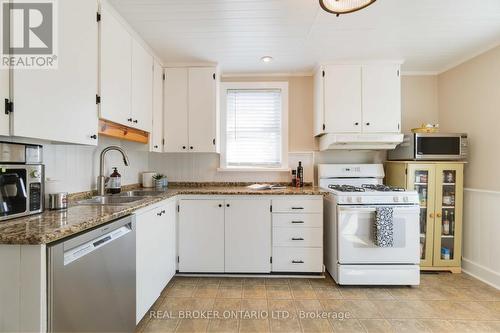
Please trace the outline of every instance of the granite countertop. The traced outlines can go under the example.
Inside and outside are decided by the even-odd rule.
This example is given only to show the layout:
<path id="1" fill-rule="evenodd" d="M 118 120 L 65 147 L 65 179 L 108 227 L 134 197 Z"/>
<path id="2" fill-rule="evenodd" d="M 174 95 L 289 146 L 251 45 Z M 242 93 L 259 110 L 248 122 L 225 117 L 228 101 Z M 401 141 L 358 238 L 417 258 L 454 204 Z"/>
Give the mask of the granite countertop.
<path id="1" fill-rule="evenodd" d="M 80 205 L 72 203 L 66 211 L 45 211 L 44 213 L 0 222 L 0 244 L 29 244 L 33 245 L 46 244 L 59 240 L 130 214 L 139 209 L 178 195 L 323 195 L 325 192 L 317 187 L 307 186 L 303 188 L 288 187 L 284 189 L 270 190 L 252 190 L 243 185 L 222 185 L 218 184 L 199 186 L 191 182 L 190 184 L 171 186 L 160 195 L 152 197 L 147 197 L 129 204 L 118 206 L 106 205 L 102 206 L 94 205 Z M 91 196 L 91 191 L 74 197 L 78 200 Z"/>

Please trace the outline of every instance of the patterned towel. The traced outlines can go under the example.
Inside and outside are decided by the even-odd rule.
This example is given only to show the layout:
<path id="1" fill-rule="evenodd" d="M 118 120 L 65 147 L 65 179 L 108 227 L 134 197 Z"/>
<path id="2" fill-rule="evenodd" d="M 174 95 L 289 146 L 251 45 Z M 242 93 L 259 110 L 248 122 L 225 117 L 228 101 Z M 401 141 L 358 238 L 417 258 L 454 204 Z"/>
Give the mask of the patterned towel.
<path id="1" fill-rule="evenodd" d="M 393 230 L 393 208 L 389 207 L 377 207 L 376 210 L 376 221 L 374 225 L 374 242 L 376 246 L 381 247 L 394 247 Z"/>

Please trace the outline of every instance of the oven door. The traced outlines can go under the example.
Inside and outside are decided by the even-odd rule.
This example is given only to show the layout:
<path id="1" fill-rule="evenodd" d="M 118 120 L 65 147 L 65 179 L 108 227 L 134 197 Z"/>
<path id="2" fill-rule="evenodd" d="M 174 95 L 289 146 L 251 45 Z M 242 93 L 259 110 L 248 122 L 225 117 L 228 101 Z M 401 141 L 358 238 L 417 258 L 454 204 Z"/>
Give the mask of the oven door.
<path id="1" fill-rule="evenodd" d="M 394 209 L 393 218 L 394 246 L 389 248 L 384 248 L 376 246 L 374 242 L 374 228 L 376 216 L 376 206 L 353 206 L 338 206 L 337 212 L 338 224 L 338 256 L 340 264 L 419 264 L 419 210 L 418 206 L 390 206 Z"/>
<path id="2" fill-rule="evenodd" d="M 26 184 L 27 184 L 27 172 L 26 168 L 4 167 L 0 167 L 0 220 L 26 215 L 28 203 L 28 196 Z"/>

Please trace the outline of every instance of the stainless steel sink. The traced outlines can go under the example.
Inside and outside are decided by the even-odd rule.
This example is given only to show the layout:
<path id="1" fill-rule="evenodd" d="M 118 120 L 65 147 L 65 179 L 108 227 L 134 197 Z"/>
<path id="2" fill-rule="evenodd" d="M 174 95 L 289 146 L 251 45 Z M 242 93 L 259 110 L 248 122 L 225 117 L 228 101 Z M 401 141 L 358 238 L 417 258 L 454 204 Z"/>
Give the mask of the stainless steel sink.
<path id="1" fill-rule="evenodd" d="M 123 192 L 116 196 L 125 197 L 150 197 L 160 195 L 164 193 L 165 192 L 160 191 L 148 190 L 133 190 L 135 191 L 131 191 Z"/>
<path id="2" fill-rule="evenodd" d="M 90 199 L 83 200 L 76 203 L 82 205 L 125 205 L 144 199 L 144 196 L 97 196 Z"/>

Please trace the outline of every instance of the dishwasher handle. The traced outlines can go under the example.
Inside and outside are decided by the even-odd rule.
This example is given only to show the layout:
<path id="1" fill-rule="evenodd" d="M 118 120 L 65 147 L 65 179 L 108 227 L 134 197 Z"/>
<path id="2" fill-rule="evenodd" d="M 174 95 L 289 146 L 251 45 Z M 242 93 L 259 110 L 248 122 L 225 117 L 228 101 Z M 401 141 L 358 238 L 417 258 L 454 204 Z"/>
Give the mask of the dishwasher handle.
<path id="1" fill-rule="evenodd" d="M 68 250 L 64 251 L 64 266 L 68 265 L 77 260 L 101 248 L 124 236 L 132 231 L 132 223 L 128 223 L 112 231 L 76 246 Z"/>

